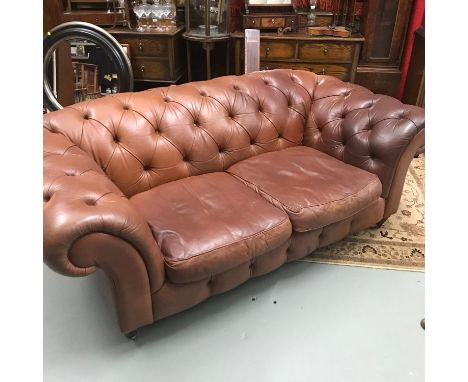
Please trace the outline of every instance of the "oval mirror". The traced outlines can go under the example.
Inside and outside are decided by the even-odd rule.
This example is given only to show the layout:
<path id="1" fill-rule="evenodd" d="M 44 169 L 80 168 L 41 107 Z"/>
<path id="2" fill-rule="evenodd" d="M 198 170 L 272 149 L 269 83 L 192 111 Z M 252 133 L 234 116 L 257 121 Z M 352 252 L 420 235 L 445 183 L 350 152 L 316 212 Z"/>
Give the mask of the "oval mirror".
<path id="1" fill-rule="evenodd" d="M 68 22 L 55 27 L 46 34 L 43 41 L 43 99 L 44 105 L 50 112 L 72 104 L 90 99 L 102 97 L 115 93 L 133 91 L 133 74 L 131 64 L 127 53 L 115 38 L 103 29 L 93 24 L 82 22 Z"/>

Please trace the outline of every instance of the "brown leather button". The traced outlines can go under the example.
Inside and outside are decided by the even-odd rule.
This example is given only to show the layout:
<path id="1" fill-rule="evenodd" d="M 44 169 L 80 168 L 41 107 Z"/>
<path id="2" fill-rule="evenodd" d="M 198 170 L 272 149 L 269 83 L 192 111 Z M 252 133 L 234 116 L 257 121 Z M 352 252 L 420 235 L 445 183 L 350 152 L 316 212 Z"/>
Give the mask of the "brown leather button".
<path id="1" fill-rule="evenodd" d="M 234 90 L 239 90 L 239 86 L 235 85 L 233 87 Z"/>
<path id="2" fill-rule="evenodd" d="M 93 199 L 87 199 L 86 201 L 85 199 L 85 204 L 89 205 L 90 206 L 94 206 L 96 205 L 96 201 Z"/>
<path id="3" fill-rule="evenodd" d="M 116 136 L 114 136 L 113 140 L 115 143 L 119 143 L 120 141 L 120 139 Z"/>
<path id="4" fill-rule="evenodd" d="M 90 119 L 90 115 L 88 114 L 86 114 L 82 117 L 86 120 L 89 120 Z"/>
<path id="5" fill-rule="evenodd" d="M 151 165 L 144 165 L 143 169 L 145 170 L 143 171 L 149 171 L 151 169 Z"/>
<path id="6" fill-rule="evenodd" d="M 50 200 L 52 196 L 51 194 L 44 194 L 43 197 L 43 201 L 46 202 L 50 201 Z"/>
<path id="7" fill-rule="evenodd" d="M 205 91 L 201 91 L 200 94 L 202 97 L 206 97 L 207 95 Z"/>
<path id="8" fill-rule="evenodd" d="M 256 143 L 254 139 L 251 139 L 250 141 L 250 145 L 255 145 L 255 143 Z"/>
<path id="9" fill-rule="evenodd" d="M 127 105 L 124 105 L 123 108 L 124 110 L 128 110 L 131 108 Z"/>

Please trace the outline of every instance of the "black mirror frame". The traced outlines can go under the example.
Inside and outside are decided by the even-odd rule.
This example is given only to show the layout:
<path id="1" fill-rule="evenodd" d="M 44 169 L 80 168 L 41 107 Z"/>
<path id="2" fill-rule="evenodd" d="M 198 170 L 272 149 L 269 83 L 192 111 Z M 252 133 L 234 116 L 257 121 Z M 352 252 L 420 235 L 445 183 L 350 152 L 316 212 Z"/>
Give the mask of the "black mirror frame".
<path id="1" fill-rule="evenodd" d="M 82 22 L 68 22 L 59 25 L 50 30 L 44 37 L 43 44 L 43 101 L 44 105 L 48 110 L 53 111 L 63 108 L 54 95 L 47 77 L 47 69 L 56 46 L 60 43 L 74 38 L 85 39 L 95 43 L 102 47 L 115 66 L 118 76 L 118 82 L 119 92 L 126 92 L 133 91 L 134 78 L 130 60 L 120 44 L 113 36 L 103 29 L 93 24 Z"/>

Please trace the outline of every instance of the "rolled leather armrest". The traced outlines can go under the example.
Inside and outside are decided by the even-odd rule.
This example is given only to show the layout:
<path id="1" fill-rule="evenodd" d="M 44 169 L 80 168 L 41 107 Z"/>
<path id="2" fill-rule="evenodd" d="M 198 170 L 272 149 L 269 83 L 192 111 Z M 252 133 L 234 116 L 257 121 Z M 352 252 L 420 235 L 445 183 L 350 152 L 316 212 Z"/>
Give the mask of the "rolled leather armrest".
<path id="1" fill-rule="evenodd" d="M 164 282 L 164 273 L 163 258 L 147 224 L 119 189 L 106 175 L 98 164 L 86 153 L 75 145 L 64 135 L 52 132 L 44 127 L 44 205 L 43 214 L 44 224 L 43 228 L 44 246 L 43 250 L 44 262 L 50 267 L 60 273 L 71 276 L 83 276 L 93 272 L 100 266 L 112 278 L 115 284 L 121 276 L 128 278 L 128 273 L 135 279 L 148 280 L 147 285 L 149 290 L 144 292 L 149 294 L 158 290 Z M 121 248 L 121 251 L 114 251 L 115 261 L 109 261 L 109 252 L 102 249 L 99 240 L 110 242 L 114 248 Z M 129 259 L 120 259 L 123 255 Z"/>
<path id="2" fill-rule="evenodd" d="M 412 158 L 424 144 L 425 117 L 423 108 L 404 104 L 390 96 L 375 94 L 361 86 L 344 82 L 328 76 L 315 76 L 314 87 L 307 87 L 311 99 L 310 114 L 306 122 L 303 144 L 318 149 L 343 161 L 377 175 L 382 183 L 382 196 L 386 201 L 385 217 L 396 211 L 401 195 L 407 170 Z M 311 82 L 306 80 L 310 75 L 305 74 L 301 83 L 304 87 Z"/>

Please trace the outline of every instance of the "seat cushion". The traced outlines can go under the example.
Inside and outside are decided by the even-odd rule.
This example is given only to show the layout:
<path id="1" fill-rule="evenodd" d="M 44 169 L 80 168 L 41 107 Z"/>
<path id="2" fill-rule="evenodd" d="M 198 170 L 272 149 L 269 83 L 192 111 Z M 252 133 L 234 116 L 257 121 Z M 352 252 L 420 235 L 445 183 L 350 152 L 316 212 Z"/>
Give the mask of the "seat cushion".
<path id="1" fill-rule="evenodd" d="M 147 221 L 164 256 L 167 276 L 174 283 L 187 283 L 202 280 L 248 262 L 253 264 L 256 258 L 284 244 L 290 237 L 292 230 L 287 214 L 275 207 L 228 173 L 217 172 L 188 178 L 164 184 L 134 196 L 130 199 Z"/>
<path id="2" fill-rule="evenodd" d="M 347 218 L 365 208 L 378 199 L 381 194 L 381 182 L 376 175 L 345 163 L 317 150 L 302 145 L 278 151 L 262 154 L 236 163 L 226 171 L 235 176 L 274 205 L 285 211 L 289 216 L 295 231 L 302 232 L 317 229 Z"/>

